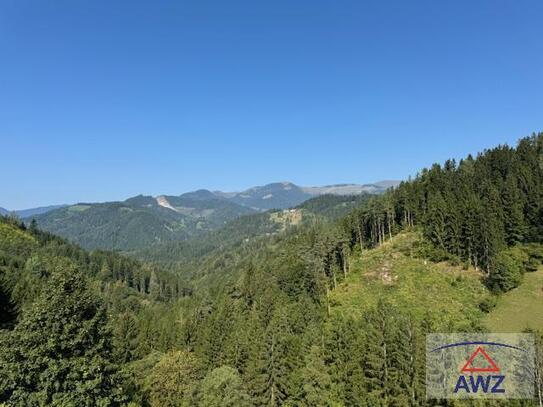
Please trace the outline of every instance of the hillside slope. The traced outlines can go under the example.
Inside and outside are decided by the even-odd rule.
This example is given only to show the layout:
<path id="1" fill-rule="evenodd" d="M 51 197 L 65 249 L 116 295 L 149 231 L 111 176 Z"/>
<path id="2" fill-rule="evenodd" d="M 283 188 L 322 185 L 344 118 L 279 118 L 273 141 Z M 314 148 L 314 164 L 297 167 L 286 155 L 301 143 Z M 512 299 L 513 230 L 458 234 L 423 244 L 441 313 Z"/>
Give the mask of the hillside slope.
<path id="1" fill-rule="evenodd" d="M 435 263 L 414 256 L 423 239 L 418 232 L 402 232 L 377 248 L 358 253 L 350 258 L 348 276 L 331 294 L 331 311 L 335 313 L 356 317 L 375 307 L 380 300 L 384 300 L 400 309 L 407 309 L 420 320 L 426 317 L 439 318 L 438 322 L 444 326 L 463 326 L 467 327 L 479 324 L 484 315 L 478 306 L 492 295 L 483 283 L 483 274 L 472 269 L 466 270 L 459 266 L 454 266 L 448 263 Z"/>
<path id="2" fill-rule="evenodd" d="M 388 181 L 381 184 L 361 185 L 341 185 L 318 188 L 303 188 L 288 182 L 274 183 L 256 187 L 237 193 L 213 192 L 203 189 L 176 196 L 169 195 L 149 196 L 139 195 L 120 202 L 90 203 L 81 203 L 69 206 L 53 207 L 21 212 L 20 216 L 28 221 L 33 218 L 38 222 L 39 227 L 68 239 L 88 249 L 98 249 L 128 251 L 144 249 L 160 244 L 181 241 L 200 236 L 220 228 L 228 222 L 241 216 L 273 209 L 284 209 L 294 207 L 326 193 L 336 196 L 339 204 L 343 202 L 342 195 L 351 194 L 358 196 L 365 196 L 367 191 L 378 193 L 383 191 L 395 182 Z M 339 208 L 335 215 L 347 213 L 345 209 L 353 206 L 345 202 L 343 209 Z"/>
<path id="3" fill-rule="evenodd" d="M 492 332 L 521 332 L 526 329 L 538 330 L 543 331 L 543 268 L 535 272 L 526 273 L 520 286 L 506 293 L 498 299 L 496 307 L 488 314 L 484 321 L 485 326 Z"/>
<path id="4" fill-rule="evenodd" d="M 196 236 L 219 227 L 229 220 L 254 211 L 227 201 L 216 199 L 197 200 L 181 197 L 153 197 L 140 195 L 121 202 L 90 204 L 83 203 L 62 208 L 33 217 L 41 228 L 66 238 L 88 249 L 102 249 L 127 251 L 151 246 L 162 242 L 177 241 Z"/>
<path id="5" fill-rule="evenodd" d="M 238 217 L 215 229 L 203 234 L 181 241 L 162 242 L 142 249 L 131 251 L 131 254 L 138 258 L 159 263 L 186 263 L 219 249 L 224 251 L 242 244 L 247 244 L 258 238 L 274 236 L 287 231 L 294 227 L 314 222 L 330 222 L 344 216 L 355 208 L 367 202 L 371 195 L 366 194 L 341 196 L 337 195 L 323 195 L 309 199 L 295 208 L 279 210 L 272 210 L 261 213 L 255 213 Z M 170 198 L 169 201 L 177 204 L 179 201 Z"/>

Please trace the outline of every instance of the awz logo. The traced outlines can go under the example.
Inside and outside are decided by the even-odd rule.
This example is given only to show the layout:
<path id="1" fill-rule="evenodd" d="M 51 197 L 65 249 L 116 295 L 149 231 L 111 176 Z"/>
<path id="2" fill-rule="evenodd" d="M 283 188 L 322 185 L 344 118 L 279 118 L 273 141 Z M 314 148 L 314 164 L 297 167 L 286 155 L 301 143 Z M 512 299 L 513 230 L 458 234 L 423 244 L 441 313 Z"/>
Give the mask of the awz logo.
<path id="1" fill-rule="evenodd" d="M 458 399 L 477 398 L 488 398 L 501 399 L 505 398 L 524 399 L 533 398 L 535 381 L 534 370 L 535 357 L 534 348 L 534 339 L 532 334 L 478 333 L 469 334 L 465 333 L 433 333 L 426 336 L 426 398 L 432 399 L 454 398 Z"/>
<path id="2" fill-rule="evenodd" d="M 501 385 L 505 379 L 505 375 L 499 375 L 495 374 L 489 375 L 472 375 L 472 373 L 500 373 L 500 370 L 496 363 L 490 357 L 483 347 L 484 346 L 479 346 L 473 353 L 462 368 L 460 373 L 471 373 L 469 376 L 463 374 L 459 376 L 454 391 L 456 393 L 463 391 L 467 393 L 477 393 L 480 391 L 484 393 L 505 393 L 505 389 Z M 480 354 L 489 365 L 486 367 L 475 367 L 473 364 Z"/>

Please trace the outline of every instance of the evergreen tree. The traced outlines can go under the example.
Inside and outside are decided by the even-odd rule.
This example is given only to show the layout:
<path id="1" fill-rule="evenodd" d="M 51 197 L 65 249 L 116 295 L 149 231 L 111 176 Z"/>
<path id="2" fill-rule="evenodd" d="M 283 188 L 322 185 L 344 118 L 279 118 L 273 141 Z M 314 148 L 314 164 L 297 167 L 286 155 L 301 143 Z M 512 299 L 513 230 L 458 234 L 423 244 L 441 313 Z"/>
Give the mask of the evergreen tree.
<path id="1" fill-rule="evenodd" d="M 248 407 L 252 406 L 250 398 L 245 389 L 242 381 L 236 370 L 228 366 L 222 366 L 209 372 L 203 380 L 200 386 L 199 395 L 198 406 L 205 407 Z"/>
<path id="2" fill-rule="evenodd" d="M 316 346 L 312 346 L 306 358 L 306 364 L 301 373 L 301 378 L 303 382 L 303 395 L 302 399 L 305 406 L 310 407 L 317 407 L 328 404 L 330 393 L 331 380 L 323 360 L 322 350 Z"/>
<path id="3" fill-rule="evenodd" d="M 290 334 L 290 328 L 285 314 L 281 310 L 277 310 L 264 333 L 264 337 L 259 340 L 257 344 L 257 348 L 253 358 L 250 362 L 248 370 L 248 375 L 252 378 L 251 389 L 251 396 L 257 405 L 273 407 L 279 406 L 289 397 L 289 386 L 288 379 L 289 375 L 296 367 L 295 357 L 291 343 L 292 338 Z"/>
<path id="4" fill-rule="evenodd" d="M 425 221 L 428 226 L 425 229 L 425 233 L 429 240 L 436 246 L 444 250 L 446 247 L 446 219 L 445 215 L 446 211 L 446 204 L 440 192 L 431 195 L 428 201 L 428 207 Z"/>
<path id="5" fill-rule="evenodd" d="M 197 388 L 197 382 L 201 376 L 201 368 L 200 363 L 196 357 L 190 353 L 185 351 L 173 351 L 163 355 L 159 362 L 153 367 L 149 375 L 145 380 L 145 390 L 151 407 L 189 407 L 193 405 L 195 400 Z"/>
<path id="6" fill-rule="evenodd" d="M 506 214 L 504 221 L 506 240 L 509 245 L 513 245 L 522 242 L 526 232 L 526 228 L 524 219 L 522 198 L 518 188 L 516 180 L 514 176 L 511 173 L 506 179 L 502 195 L 503 207 L 505 208 Z"/>
<path id="7" fill-rule="evenodd" d="M 490 272 L 487 279 L 488 286 L 496 292 L 506 292 L 518 286 L 522 277 L 522 264 L 516 259 L 506 252 L 501 252 L 496 255 Z"/>
<path id="8" fill-rule="evenodd" d="M 126 312 L 118 315 L 113 326 L 113 341 L 116 357 L 122 363 L 130 362 L 134 357 L 137 349 L 138 333 L 137 321 L 131 313 Z"/>
<path id="9" fill-rule="evenodd" d="M 0 348 L 0 400 L 16 406 L 110 406 L 117 405 L 122 401 L 119 376 L 116 365 L 112 363 L 112 348 L 110 340 L 111 335 L 107 327 L 105 311 L 100 302 L 86 287 L 85 280 L 77 268 L 73 267 L 53 274 L 34 304 L 23 312 L 22 318 L 13 331 L 2 337 Z"/>
<path id="10" fill-rule="evenodd" d="M 13 303 L 11 299 L 11 293 L 3 277 L 0 274 L 0 329 L 8 327 L 13 323 L 15 319 L 17 314 Z"/>
<path id="11" fill-rule="evenodd" d="M 391 391 L 392 384 L 391 371 L 391 346 L 394 336 L 394 328 L 391 318 L 391 306 L 380 299 L 377 305 L 376 309 L 367 313 L 365 317 L 366 323 L 366 352 L 364 362 L 364 372 L 366 387 L 369 395 L 382 400 L 387 404 Z"/>
<path id="12" fill-rule="evenodd" d="M 331 390 L 332 398 L 342 402 L 346 405 L 355 405 L 366 397 L 364 374 L 362 369 L 365 358 L 366 352 L 363 333 L 367 329 L 357 321 L 350 318 L 344 318 L 339 315 L 332 318 L 326 328 L 324 341 L 325 347 L 325 361 L 331 380 Z"/>

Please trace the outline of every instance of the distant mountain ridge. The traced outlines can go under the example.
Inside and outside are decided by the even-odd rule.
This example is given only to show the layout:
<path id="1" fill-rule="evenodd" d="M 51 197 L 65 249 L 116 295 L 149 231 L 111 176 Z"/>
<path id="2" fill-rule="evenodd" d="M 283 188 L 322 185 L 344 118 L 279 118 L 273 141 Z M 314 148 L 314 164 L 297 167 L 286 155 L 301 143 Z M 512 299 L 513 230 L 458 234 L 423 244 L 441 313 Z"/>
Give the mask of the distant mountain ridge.
<path id="1" fill-rule="evenodd" d="M 288 181 L 272 183 L 261 186 L 256 186 L 240 192 L 211 191 L 204 189 L 180 195 L 183 196 L 193 196 L 201 198 L 212 199 L 213 197 L 232 201 L 240 205 L 248 207 L 257 210 L 280 209 L 284 209 L 298 205 L 313 197 L 326 194 L 339 195 L 356 195 L 365 193 L 376 194 L 383 193 L 386 189 L 399 185 L 400 181 L 390 180 L 385 180 L 369 184 L 338 184 L 322 186 L 314 186 L 306 187 L 297 185 Z"/>
<path id="2" fill-rule="evenodd" d="M 16 215 L 21 218 L 25 218 L 46 213 L 56 209 L 61 208 L 68 205 L 49 205 L 51 206 L 46 206 L 26 209 L 22 210 L 17 210 L 11 211 L 0 207 L 0 215 L 6 216 L 12 213 Z"/>
<path id="3" fill-rule="evenodd" d="M 356 195 L 364 193 L 378 194 L 383 192 L 387 189 L 399 185 L 398 181 L 387 180 L 385 181 L 381 181 L 371 184 L 338 184 L 319 187 L 302 187 L 303 191 L 316 196 L 325 194 L 340 195 Z"/>
<path id="4" fill-rule="evenodd" d="M 225 192 L 202 189 L 185 193 L 178 196 L 168 195 L 150 196 L 140 195 L 129 198 L 124 201 L 97 203 L 81 203 L 69 206 L 64 206 L 40 213 L 31 213 L 21 217 L 28 219 L 35 218 L 40 228 L 69 239 L 88 249 L 104 249 L 126 251 L 136 250 L 167 242 L 186 240 L 220 228 L 230 221 L 245 215 L 253 214 L 273 209 L 285 209 L 295 207 L 310 199 L 324 194 L 343 195 L 375 194 L 383 192 L 389 186 L 389 181 L 379 183 L 363 185 L 346 184 L 321 187 L 301 187 L 289 182 L 279 182 L 251 188 L 241 192 Z"/>

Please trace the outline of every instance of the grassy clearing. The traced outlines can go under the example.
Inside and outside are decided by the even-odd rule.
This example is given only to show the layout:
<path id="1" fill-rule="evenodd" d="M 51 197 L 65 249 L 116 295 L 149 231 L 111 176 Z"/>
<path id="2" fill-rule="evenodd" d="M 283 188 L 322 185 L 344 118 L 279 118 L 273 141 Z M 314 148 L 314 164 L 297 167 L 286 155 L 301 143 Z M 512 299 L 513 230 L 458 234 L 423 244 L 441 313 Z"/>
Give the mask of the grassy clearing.
<path id="1" fill-rule="evenodd" d="M 79 204 L 77 205 L 73 205 L 69 207 L 68 206 L 68 211 L 73 212 L 82 212 L 87 210 L 92 207 L 89 205 L 85 205 Z"/>
<path id="2" fill-rule="evenodd" d="M 362 255 L 351 258 L 350 272 L 346 280 L 331 294 L 332 313 L 341 313 L 358 317 L 367 309 L 374 306 L 381 297 L 402 309 L 408 310 L 418 317 L 429 316 L 436 321 L 440 327 L 460 329 L 480 320 L 485 316 L 478 307 L 479 303 L 490 295 L 481 281 L 481 275 L 473 270 L 464 270 L 459 266 L 455 266 L 445 263 L 436 264 L 419 259 L 410 256 L 411 248 L 421 239 L 415 232 L 400 234 L 377 249 L 364 251 Z"/>
<path id="3" fill-rule="evenodd" d="M 501 296 L 498 300 L 497 306 L 488 314 L 484 321 L 485 325 L 490 331 L 499 332 L 520 332 L 526 328 L 538 329 L 543 330 L 543 268 L 540 268 L 537 272 L 525 273 L 523 280 L 520 286 Z"/>
<path id="4" fill-rule="evenodd" d="M 270 213 L 270 219 L 281 226 L 281 230 L 284 231 L 288 226 L 297 225 L 301 223 L 303 216 L 301 209 L 287 209 L 280 211 Z"/>
<path id="5" fill-rule="evenodd" d="M 31 235 L 20 230 L 13 225 L 1 223 L 0 226 L 0 255 L 3 250 L 9 253 L 16 254 L 20 254 L 28 252 L 30 247 L 37 246 L 36 240 Z"/>

